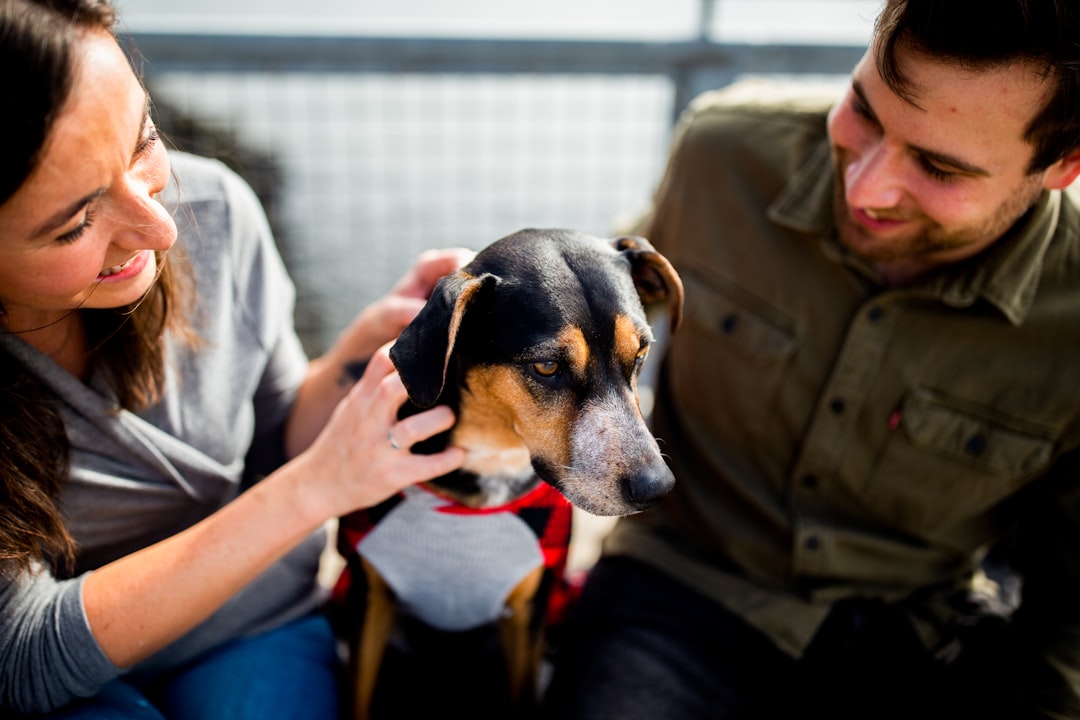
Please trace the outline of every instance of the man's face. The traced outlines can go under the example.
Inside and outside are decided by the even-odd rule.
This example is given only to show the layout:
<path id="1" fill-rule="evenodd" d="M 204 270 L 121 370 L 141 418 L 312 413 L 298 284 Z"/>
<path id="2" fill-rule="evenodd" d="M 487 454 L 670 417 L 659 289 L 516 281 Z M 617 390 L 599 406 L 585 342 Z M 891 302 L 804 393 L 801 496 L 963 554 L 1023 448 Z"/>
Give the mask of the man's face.
<path id="1" fill-rule="evenodd" d="M 998 239 L 1030 208 L 1044 187 L 1051 187 L 1060 180 L 1056 166 L 1030 175 L 1027 171 L 1034 149 L 1023 137 L 1026 127 L 1047 100 L 1051 85 L 1028 65 L 1016 64 L 990 70 L 971 71 L 905 51 L 899 58 L 914 92 L 913 103 L 895 94 L 879 75 L 871 50 L 854 69 L 851 86 L 842 101 L 829 113 L 828 128 L 838 180 L 834 207 L 841 242 L 880 271 L 887 282 L 900 284 L 937 266 L 974 255 Z"/>

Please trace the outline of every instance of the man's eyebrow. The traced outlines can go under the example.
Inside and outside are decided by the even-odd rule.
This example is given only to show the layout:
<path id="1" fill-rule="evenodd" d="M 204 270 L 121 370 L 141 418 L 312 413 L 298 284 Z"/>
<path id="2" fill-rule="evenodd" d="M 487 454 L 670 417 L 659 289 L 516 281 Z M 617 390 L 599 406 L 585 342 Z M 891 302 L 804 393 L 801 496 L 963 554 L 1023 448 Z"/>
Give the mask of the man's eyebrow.
<path id="1" fill-rule="evenodd" d="M 857 97 L 860 103 L 862 112 L 868 117 L 876 123 L 881 124 L 873 110 L 860 81 L 856 79 L 852 79 L 852 90 Z"/>
<path id="2" fill-rule="evenodd" d="M 978 166 L 950 154 L 915 145 L 907 145 L 912 151 L 937 164 L 947 166 L 964 173 L 974 176 L 989 176 L 990 172 L 984 168 Z M 852 80 L 852 89 L 862 105 L 863 112 L 877 124 L 881 124 L 865 94 L 862 85 L 856 80 Z"/>
<path id="3" fill-rule="evenodd" d="M 950 167 L 969 175 L 987 177 L 991 174 L 988 170 L 972 164 L 951 155 L 915 146 L 910 146 L 913 150 L 920 154 L 925 158 L 932 161 L 936 164 Z"/>

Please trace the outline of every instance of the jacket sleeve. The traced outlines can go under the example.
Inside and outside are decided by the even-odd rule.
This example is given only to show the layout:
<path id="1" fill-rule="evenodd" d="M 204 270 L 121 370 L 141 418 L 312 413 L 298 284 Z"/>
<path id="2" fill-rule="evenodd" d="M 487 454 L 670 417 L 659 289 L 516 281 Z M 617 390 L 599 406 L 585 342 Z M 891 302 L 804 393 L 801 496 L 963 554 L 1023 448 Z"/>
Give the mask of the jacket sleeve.
<path id="1" fill-rule="evenodd" d="M 93 695 L 107 682 L 122 672 L 105 655 L 91 632 L 83 607 L 81 593 L 86 574 L 74 579 L 60 581 L 43 569 L 33 573 L 0 580 L 0 710 L 13 710 L 24 713 L 50 712 L 76 698 Z"/>

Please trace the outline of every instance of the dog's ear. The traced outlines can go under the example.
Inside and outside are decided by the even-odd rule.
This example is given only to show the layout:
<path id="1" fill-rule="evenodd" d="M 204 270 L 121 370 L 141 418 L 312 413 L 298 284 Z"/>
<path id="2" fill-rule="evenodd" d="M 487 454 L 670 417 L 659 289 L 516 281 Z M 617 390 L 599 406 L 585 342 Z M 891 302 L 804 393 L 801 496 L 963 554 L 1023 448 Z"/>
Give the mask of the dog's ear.
<path id="1" fill-rule="evenodd" d="M 674 267 L 663 255 L 656 251 L 647 239 L 637 236 L 624 236 L 613 239 L 612 243 L 616 250 L 621 252 L 630 262 L 632 277 L 643 305 L 658 301 L 666 301 L 669 306 L 671 321 L 670 326 L 672 333 L 679 327 L 682 318 L 684 299 L 683 283 Z"/>
<path id="2" fill-rule="evenodd" d="M 413 403 L 422 408 L 433 406 L 442 392 L 458 332 L 467 309 L 484 291 L 498 282 L 498 277 L 488 273 L 477 276 L 460 271 L 440 279 L 426 304 L 408 326 L 403 330 L 390 350 L 390 356 Z"/>

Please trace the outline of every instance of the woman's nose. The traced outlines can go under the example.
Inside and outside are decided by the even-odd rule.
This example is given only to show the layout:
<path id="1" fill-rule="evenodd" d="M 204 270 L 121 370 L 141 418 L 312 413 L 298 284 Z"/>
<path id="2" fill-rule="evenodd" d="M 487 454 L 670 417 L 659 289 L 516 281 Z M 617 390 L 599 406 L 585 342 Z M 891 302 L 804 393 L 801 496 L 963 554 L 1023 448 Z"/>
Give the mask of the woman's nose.
<path id="1" fill-rule="evenodd" d="M 175 241 L 177 232 L 174 220 L 170 212 L 157 198 L 156 193 L 151 193 L 152 187 L 144 183 L 138 183 L 126 189 L 121 208 L 117 208 L 115 229 L 111 238 L 111 243 L 126 248 L 135 249 L 168 250 Z"/>

